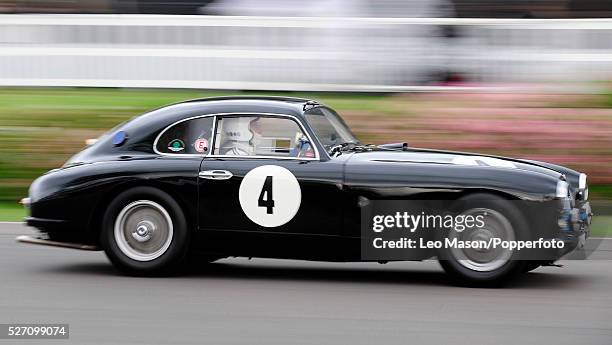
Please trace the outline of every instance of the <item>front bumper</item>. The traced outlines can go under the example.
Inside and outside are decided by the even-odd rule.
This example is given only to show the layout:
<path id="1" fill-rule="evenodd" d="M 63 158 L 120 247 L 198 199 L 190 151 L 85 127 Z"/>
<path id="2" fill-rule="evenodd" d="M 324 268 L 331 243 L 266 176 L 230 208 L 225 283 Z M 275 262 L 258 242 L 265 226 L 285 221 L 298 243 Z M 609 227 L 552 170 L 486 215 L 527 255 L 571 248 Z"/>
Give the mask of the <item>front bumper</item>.
<path id="1" fill-rule="evenodd" d="M 94 245 L 83 244 L 79 243 L 64 242 L 54 241 L 50 240 L 39 237 L 35 237 L 24 235 L 16 237 L 16 241 L 22 243 L 41 245 L 57 247 L 75 249 L 91 251 L 98 251 L 102 249 Z"/>
<path id="2" fill-rule="evenodd" d="M 564 250 L 560 255 L 564 255 L 576 249 L 581 249 L 585 246 L 586 240 L 591 236 L 591 231 L 590 227 L 592 222 L 593 213 L 589 202 L 583 202 L 578 204 L 577 204 L 572 208 L 564 208 L 561 213 L 559 220 L 560 231 L 557 239 L 562 241 L 566 244 Z"/>
<path id="3" fill-rule="evenodd" d="M 41 233 L 36 236 L 18 236 L 16 239 L 17 242 L 22 243 L 48 246 L 75 249 L 93 251 L 101 250 L 96 244 L 85 240 L 76 231 L 66 231 L 66 228 L 69 228 L 67 222 L 63 220 L 38 218 L 29 216 L 25 218 L 25 222 L 29 226 L 37 228 Z"/>
<path id="4" fill-rule="evenodd" d="M 24 219 L 27 225 L 38 229 L 44 232 L 53 231 L 57 231 L 67 227 L 66 220 L 49 219 L 33 217 L 29 216 Z"/>

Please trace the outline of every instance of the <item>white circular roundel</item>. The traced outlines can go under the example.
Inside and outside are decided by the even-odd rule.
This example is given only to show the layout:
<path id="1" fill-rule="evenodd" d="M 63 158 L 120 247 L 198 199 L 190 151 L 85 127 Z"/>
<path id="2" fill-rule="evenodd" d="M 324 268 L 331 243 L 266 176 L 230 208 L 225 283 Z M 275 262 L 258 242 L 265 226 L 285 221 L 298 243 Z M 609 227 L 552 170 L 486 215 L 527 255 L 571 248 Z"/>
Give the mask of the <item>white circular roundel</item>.
<path id="1" fill-rule="evenodd" d="M 294 175 L 287 169 L 281 166 L 269 165 L 265 165 L 253 169 L 246 174 L 241 183 L 239 191 L 239 199 L 242 209 L 249 219 L 258 224 L 265 227 L 275 227 L 280 226 L 290 221 L 298 211 L 301 203 L 301 190 L 298 182 Z"/>

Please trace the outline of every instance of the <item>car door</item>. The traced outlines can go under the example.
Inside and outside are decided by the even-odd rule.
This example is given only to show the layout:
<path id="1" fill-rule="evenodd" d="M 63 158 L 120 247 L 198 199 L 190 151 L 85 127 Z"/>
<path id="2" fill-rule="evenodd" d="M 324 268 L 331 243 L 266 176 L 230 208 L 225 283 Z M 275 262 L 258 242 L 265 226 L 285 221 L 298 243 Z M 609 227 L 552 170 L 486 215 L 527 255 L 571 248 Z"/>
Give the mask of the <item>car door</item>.
<path id="1" fill-rule="evenodd" d="M 242 114 L 244 115 L 217 116 L 215 127 L 214 149 L 201 163 L 199 183 L 199 230 L 211 232 L 239 232 L 254 235 L 279 235 L 297 234 L 313 236 L 339 236 L 342 232 L 342 203 L 344 196 L 342 189 L 343 173 L 342 164 L 332 160 L 323 161 L 307 132 L 294 116 L 270 115 Z M 234 237 L 244 239 L 248 237 Z"/>

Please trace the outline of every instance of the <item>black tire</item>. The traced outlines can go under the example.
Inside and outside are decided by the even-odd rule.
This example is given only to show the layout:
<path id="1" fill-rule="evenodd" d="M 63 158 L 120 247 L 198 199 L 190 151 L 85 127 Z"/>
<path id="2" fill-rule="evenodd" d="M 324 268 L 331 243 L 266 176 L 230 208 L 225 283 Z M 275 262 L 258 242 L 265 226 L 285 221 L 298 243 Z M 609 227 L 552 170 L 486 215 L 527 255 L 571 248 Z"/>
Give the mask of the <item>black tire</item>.
<path id="1" fill-rule="evenodd" d="M 115 267 L 125 274 L 140 276 L 167 275 L 174 272 L 178 265 L 183 262 L 188 253 L 190 233 L 184 213 L 176 201 L 168 194 L 158 189 L 150 187 L 135 187 L 119 194 L 109 205 L 104 215 L 100 237 L 100 242 L 107 256 Z M 130 205 L 134 207 L 151 207 L 150 211 L 151 219 L 158 224 L 161 229 L 166 221 L 166 228 L 164 232 L 163 241 L 158 250 L 153 253 L 145 253 L 139 257 L 139 250 L 131 247 L 128 242 L 133 240 L 124 234 L 132 227 L 117 225 L 120 230 L 116 229 L 116 224 L 128 224 L 124 217 L 124 212 L 136 212 L 137 208 L 130 209 Z M 119 221 L 118 216 L 122 217 L 123 222 Z M 156 235 L 146 235 L 150 238 Z M 140 259 L 133 259 L 134 255 Z M 150 227 L 155 229 L 154 224 Z M 136 224 L 139 225 L 146 220 Z"/>
<path id="2" fill-rule="evenodd" d="M 480 287 L 491 287 L 500 286 L 511 280 L 519 274 L 523 272 L 526 261 L 516 260 L 516 253 L 512 253 L 509 259 L 504 264 L 499 267 L 491 266 L 492 270 L 478 270 L 468 267 L 464 260 L 458 260 L 449 248 L 442 248 L 438 254 L 439 263 L 442 267 L 453 279 L 457 283 L 461 285 Z M 471 209 L 483 208 L 495 211 L 503 216 L 510 224 L 516 240 L 524 240 L 529 238 L 529 231 L 527 223 L 519 209 L 508 200 L 496 195 L 484 193 L 477 193 L 468 195 L 458 200 L 457 207 L 454 211 L 461 212 Z"/>

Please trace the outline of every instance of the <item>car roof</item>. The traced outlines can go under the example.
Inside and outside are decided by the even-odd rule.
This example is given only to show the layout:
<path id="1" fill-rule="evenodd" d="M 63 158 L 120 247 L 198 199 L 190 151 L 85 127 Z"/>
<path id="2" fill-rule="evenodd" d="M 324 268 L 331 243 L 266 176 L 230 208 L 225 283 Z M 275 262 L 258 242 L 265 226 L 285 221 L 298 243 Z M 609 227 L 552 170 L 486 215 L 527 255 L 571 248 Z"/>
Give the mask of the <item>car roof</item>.
<path id="1" fill-rule="evenodd" d="M 133 118 L 113 129 L 114 133 L 121 131 L 126 132 L 129 138 L 129 145 L 118 147 L 111 145 L 112 135 L 107 136 L 100 140 L 88 150 L 84 157 L 123 151 L 130 147 L 136 147 L 143 144 L 148 147 L 162 130 L 175 123 L 190 118 L 195 118 L 208 115 L 240 113 L 292 115 L 303 120 L 303 114 L 311 106 L 318 106 L 318 102 L 304 98 L 271 96 L 222 96 L 187 100 L 163 106 Z"/>
<path id="2" fill-rule="evenodd" d="M 301 119 L 305 110 L 310 106 L 317 106 L 318 102 L 302 98 L 269 96 L 223 96 L 188 100 L 163 106 L 136 117 L 121 126 L 120 130 L 128 131 L 129 135 L 152 133 L 160 130 L 176 122 L 189 118 L 215 114 L 245 113 L 262 114 L 276 114 L 291 115 Z"/>
<path id="3" fill-rule="evenodd" d="M 257 95 L 253 95 L 249 96 L 225 96 L 209 97 L 193 99 L 180 102 L 174 104 L 198 102 L 223 101 L 241 101 L 258 100 L 293 103 L 298 103 L 300 104 L 308 102 L 313 102 L 313 100 L 309 99 L 294 97 L 277 96 Z"/>
<path id="4" fill-rule="evenodd" d="M 271 96 L 223 96 L 219 97 L 211 97 L 188 100 L 168 105 L 159 109 L 173 108 L 174 109 L 180 108 L 185 109 L 197 109 L 202 113 L 212 114 L 213 113 L 237 113 L 242 112 L 247 113 L 251 112 L 256 113 L 282 113 L 300 116 L 311 106 L 321 105 L 319 102 L 309 99 L 293 97 Z"/>

